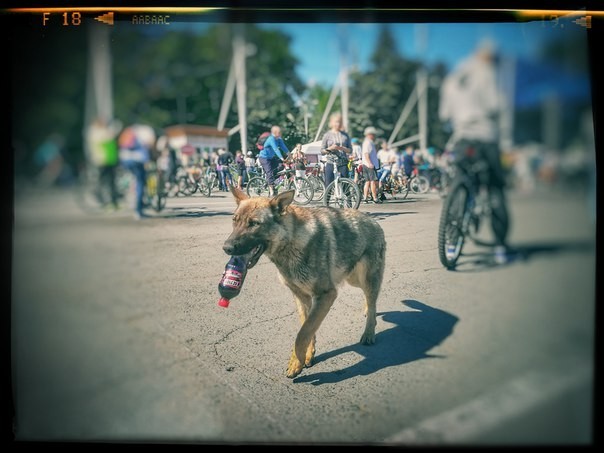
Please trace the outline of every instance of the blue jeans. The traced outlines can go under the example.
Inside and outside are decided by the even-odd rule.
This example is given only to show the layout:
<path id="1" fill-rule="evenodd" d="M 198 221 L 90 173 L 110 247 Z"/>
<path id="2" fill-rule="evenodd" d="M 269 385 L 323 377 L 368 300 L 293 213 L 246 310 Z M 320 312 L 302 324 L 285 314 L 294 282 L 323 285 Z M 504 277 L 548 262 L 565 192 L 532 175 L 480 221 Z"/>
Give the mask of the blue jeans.
<path id="1" fill-rule="evenodd" d="M 124 162 L 124 167 L 130 171 L 134 175 L 136 183 L 136 200 L 135 209 L 137 213 L 142 215 L 144 206 L 143 202 L 144 192 L 146 181 L 146 173 L 145 168 L 143 163 L 139 162 Z"/>
<path id="2" fill-rule="evenodd" d="M 387 167 L 385 167 L 378 170 L 378 174 L 379 182 L 382 183 L 387 179 L 391 172 L 391 169 Z"/>
<path id="3" fill-rule="evenodd" d="M 334 164 L 328 162 L 325 164 L 324 171 L 324 182 L 327 187 L 330 183 L 334 181 Z M 346 177 L 347 175 L 347 167 L 345 166 L 341 166 L 337 168 L 340 175 L 340 177 Z"/>
<path id="4" fill-rule="evenodd" d="M 232 176 L 228 167 L 224 168 L 224 165 L 223 168 L 220 173 L 221 182 L 222 190 L 227 191 L 229 186 L 227 184 L 227 180 L 229 181 L 229 185 L 233 185 L 233 181 Z"/>

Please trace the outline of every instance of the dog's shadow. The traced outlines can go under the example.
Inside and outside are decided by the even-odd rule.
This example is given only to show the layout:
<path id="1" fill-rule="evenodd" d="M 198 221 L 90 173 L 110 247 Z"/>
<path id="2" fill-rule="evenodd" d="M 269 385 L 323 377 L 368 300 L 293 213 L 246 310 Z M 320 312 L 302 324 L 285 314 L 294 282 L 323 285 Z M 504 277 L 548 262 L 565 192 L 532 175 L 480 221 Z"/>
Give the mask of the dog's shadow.
<path id="1" fill-rule="evenodd" d="M 295 383 L 309 383 L 315 385 L 340 382 L 358 376 L 368 375 L 385 368 L 401 365 L 425 358 L 442 358 L 443 356 L 429 354 L 428 351 L 440 344 L 451 334 L 458 318 L 450 313 L 434 308 L 415 300 L 405 300 L 401 303 L 417 311 L 392 311 L 378 314 L 382 321 L 395 324 L 392 328 L 376 333 L 376 343 L 370 346 L 357 343 L 315 356 L 315 364 L 319 363 L 348 352 L 355 352 L 364 358 L 353 365 L 337 371 L 312 373 L 312 368 L 305 369 L 304 374 L 294 379 Z"/>

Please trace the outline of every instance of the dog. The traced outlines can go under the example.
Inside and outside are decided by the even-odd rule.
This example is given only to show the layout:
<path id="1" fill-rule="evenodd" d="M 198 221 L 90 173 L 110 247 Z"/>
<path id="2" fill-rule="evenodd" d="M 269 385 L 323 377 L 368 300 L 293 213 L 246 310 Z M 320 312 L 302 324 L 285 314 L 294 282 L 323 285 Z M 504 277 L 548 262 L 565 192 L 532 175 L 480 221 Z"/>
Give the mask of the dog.
<path id="1" fill-rule="evenodd" d="M 295 190 L 283 192 L 271 198 L 263 197 L 249 197 L 241 190 L 231 185 L 231 190 L 237 205 L 233 218 L 233 231 L 223 244 L 223 251 L 229 255 L 245 255 L 249 269 L 255 265 L 263 253 L 276 265 L 282 283 L 290 289 L 295 299 L 301 323 L 285 375 L 291 379 L 300 374 L 303 368 L 312 366 L 315 354 L 316 333 L 337 296 L 337 287 L 345 281 L 364 291 L 366 324 L 360 342 L 369 345 L 375 343 L 376 304 L 384 273 L 386 243 L 383 229 L 368 214 L 352 209 L 340 209 L 329 207 L 299 207 L 292 204 Z"/>

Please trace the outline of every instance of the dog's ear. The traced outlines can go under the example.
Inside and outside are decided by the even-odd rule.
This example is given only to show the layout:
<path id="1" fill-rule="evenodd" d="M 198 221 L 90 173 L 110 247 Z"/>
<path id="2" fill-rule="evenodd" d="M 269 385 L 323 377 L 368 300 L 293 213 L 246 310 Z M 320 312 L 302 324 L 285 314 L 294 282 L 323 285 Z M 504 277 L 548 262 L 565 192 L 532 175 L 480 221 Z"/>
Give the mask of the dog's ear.
<path id="1" fill-rule="evenodd" d="M 249 198 L 248 195 L 238 188 L 233 184 L 230 184 L 230 190 L 234 197 L 237 204 L 239 206 L 240 202 Z"/>
<path id="2" fill-rule="evenodd" d="M 295 190 L 291 190 L 280 193 L 274 197 L 270 201 L 271 207 L 280 214 L 284 212 L 284 211 L 293 201 L 295 193 Z"/>

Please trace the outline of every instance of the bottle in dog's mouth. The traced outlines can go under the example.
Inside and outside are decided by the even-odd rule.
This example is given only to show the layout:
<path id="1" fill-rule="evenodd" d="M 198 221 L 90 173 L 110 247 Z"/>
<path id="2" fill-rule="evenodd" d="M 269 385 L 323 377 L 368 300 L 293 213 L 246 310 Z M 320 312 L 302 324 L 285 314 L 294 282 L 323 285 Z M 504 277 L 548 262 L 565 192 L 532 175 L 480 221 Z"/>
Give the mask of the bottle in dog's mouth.
<path id="1" fill-rule="evenodd" d="M 245 257 L 248 269 L 253 267 L 257 262 L 265 250 L 265 246 L 263 244 L 259 244 L 246 254 L 243 256 Z"/>

